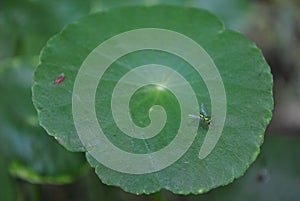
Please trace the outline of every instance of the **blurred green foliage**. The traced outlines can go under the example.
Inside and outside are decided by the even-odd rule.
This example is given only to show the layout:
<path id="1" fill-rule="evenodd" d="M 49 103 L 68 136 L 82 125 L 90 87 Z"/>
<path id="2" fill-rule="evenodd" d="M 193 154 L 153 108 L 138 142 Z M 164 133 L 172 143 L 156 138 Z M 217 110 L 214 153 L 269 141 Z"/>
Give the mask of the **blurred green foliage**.
<path id="1" fill-rule="evenodd" d="M 274 80 L 275 106 L 274 117 L 267 133 L 271 135 L 265 139 L 265 144 L 262 149 L 262 153 L 243 178 L 226 187 L 215 190 L 200 196 L 177 196 L 166 191 L 150 196 L 135 196 L 124 192 L 118 188 L 103 185 L 93 173 L 88 174 L 76 182 L 68 185 L 59 186 L 45 185 L 34 185 L 14 178 L 8 175 L 7 169 L 12 158 L 7 159 L 4 155 L 14 147 L 5 145 L 3 139 L 0 139 L 1 150 L 0 163 L 0 200 L 15 200 L 16 194 L 19 201 L 26 200 L 100 200 L 170 200 L 179 201 L 198 200 L 217 201 L 226 199 L 233 200 L 246 200 L 250 198 L 254 200 L 282 200 L 297 201 L 300 197 L 300 193 L 296 190 L 299 185 L 299 157 L 300 103 L 300 6 L 298 0 L 278 0 L 244 1 L 232 0 L 228 1 L 218 0 L 211 1 L 191 0 L 177 0 L 175 1 L 163 1 L 167 4 L 187 6 L 197 6 L 206 8 L 212 11 L 219 17 L 224 20 L 226 25 L 245 33 L 262 48 L 265 56 L 272 69 Z M 0 0 L 0 75 L 4 70 L 3 65 L 17 57 L 21 63 L 30 60 L 37 55 L 50 37 L 61 30 L 63 26 L 80 17 L 99 10 L 103 10 L 113 7 L 140 4 L 152 5 L 162 3 L 158 0 L 128 1 L 112 0 Z M 22 104 L 23 98 L 15 94 L 14 104 Z M 19 120 L 36 124 L 35 117 L 27 119 Z M 271 136 L 274 132 L 279 132 L 287 137 Z M 0 87 L 0 99 L 3 100 L 6 95 Z M 1 112 L 0 116 L 2 120 L 6 114 Z M 11 80 L 18 82 L 17 76 Z M 6 93 L 14 93 L 13 90 Z"/>
<path id="2" fill-rule="evenodd" d="M 41 49 L 52 35 L 60 31 L 63 26 L 82 16 L 87 15 L 90 10 L 90 4 L 89 0 L 31 0 L 0 0 L 0 59 L 17 56 L 26 57 L 30 57 L 36 55 L 38 55 Z"/>

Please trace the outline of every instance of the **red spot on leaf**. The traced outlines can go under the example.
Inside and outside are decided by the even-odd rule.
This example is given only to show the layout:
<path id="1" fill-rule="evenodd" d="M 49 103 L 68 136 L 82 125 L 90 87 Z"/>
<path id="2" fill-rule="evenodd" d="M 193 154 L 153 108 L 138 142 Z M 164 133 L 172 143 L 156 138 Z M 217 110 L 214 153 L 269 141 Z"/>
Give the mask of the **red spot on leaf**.
<path id="1" fill-rule="evenodd" d="M 59 84 L 63 81 L 65 77 L 64 73 L 61 73 L 56 79 L 54 82 L 54 85 L 58 85 Z"/>

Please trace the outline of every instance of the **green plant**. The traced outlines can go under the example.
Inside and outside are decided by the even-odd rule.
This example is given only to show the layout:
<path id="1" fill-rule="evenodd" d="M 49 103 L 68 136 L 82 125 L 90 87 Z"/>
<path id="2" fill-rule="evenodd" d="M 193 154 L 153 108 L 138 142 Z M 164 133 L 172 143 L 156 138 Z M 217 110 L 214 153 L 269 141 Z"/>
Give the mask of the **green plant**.
<path id="1" fill-rule="evenodd" d="M 82 155 L 78 153 L 72 153 L 67 151 L 62 147 L 52 138 L 46 135 L 46 133 L 39 125 L 31 99 L 30 87 L 32 84 L 32 79 L 35 62 L 22 63 L 20 59 L 16 58 L 1 65 L 0 82 L 1 92 L 3 96 L 1 99 L 1 105 L 0 110 L 2 115 L 0 118 L 0 139 L 1 137 L 0 148 L 2 154 L 3 152 L 3 157 L 7 158 L 7 165 L 11 174 L 15 176 L 29 181 L 35 183 L 64 183 L 73 181 L 79 175 L 83 173 L 87 166 Z"/>
<path id="2" fill-rule="evenodd" d="M 50 135 L 55 136 L 69 151 L 85 151 L 88 160 L 104 183 L 119 186 L 125 190 L 137 194 L 155 192 L 163 188 L 179 194 L 203 193 L 213 188 L 230 183 L 243 174 L 259 153 L 259 148 L 262 143 L 265 129 L 270 120 L 273 106 L 272 91 L 272 78 L 270 70 L 258 48 L 248 39 L 239 33 L 224 29 L 223 25 L 214 15 L 202 9 L 163 6 L 136 7 L 116 9 L 91 15 L 71 24 L 48 42 L 41 55 L 41 62 L 35 72 L 33 91 L 35 108 L 38 110 L 40 123 Z M 102 148 L 107 145 L 97 138 L 103 134 L 93 131 L 90 108 L 95 108 L 97 123 L 103 128 L 105 137 L 116 146 L 129 153 L 152 156 L 151 153 L 157 152 L 170 144 L 183 129 L 181 140 L 183 148 L 178 144 L 174 156 L 180 150 L 185 152 L 169 164 L 165 165 L 163 159 L 148 157 L 153 166 L 143 172 L 131 173 L 133 161 L 125 160 L 118 164 L 112 154 L 110 162 L 119 165 L 121 171 L 103 165 L 98 159 L 104 156 L 109 156 L 114 152 L 107 153 Z M 117 107 L 115 114 L 110 110 L 115 108 L 111 102 L 117 97 L 116 102 L 123 102 L 123 96 L 113 92 L 120 79 L 131 72 L 137 73 L 136 76 L 128 75 L 132 80 L 120 84 L 120 89 L 127 84 L 143 82 L 135 80 L 140 76 L 147 78 L 156 78 L 167 74 L 166 79 L 176 82 L 163 85 L 152 80 L 150 85 L 137 87 L 129 102 L 130 119 L 141 128 L 149 126 L 157 119 L 166 121 L 154 136 L 148 137 L 151 133 L 147 132 L 140 139 L 131 137 L 136 133 L 125 133 L 115 125 L 115 115 L 122 115 L 118 119 L 121 123 L 128 113 Z M 191 112 L 198 113 L 201 103 L 205 103 L 212 114 L 212 126 L 188 124 L 188 113 L 181 106 L 188 105 Z M 128 45 L 146 37 L 144 41 L 155 38 L 153 34 L 157 37 L 159 43 L 169 42 L 164 45 L 168 49 L 148 48 L 157 43 L 153 40 L 144 50 L 139 47 L 133 50 Z M 193 63 L 193 58 L 189 58 L 196 50 L 187 45 L 191 40 L 199 45 L 199 63 Z M 180 43 L 174 40 L 174 49 L 167 37 L 156 36 L 157 31 L 165 33 L 179 40 L 181 36 L 186 43 Z M 110 49 L 103 49 L 102 44 L 119 48 L 120 57 L 110 58 Z M 178 90 L 177 86 L 184 85 L 185 79 L 195 93 L 190 97 L 186 86 Z M 77 114 L 79 123 L 83 123 L 83 136 L 88 136 L 87 140 L 78 134 L 79 129 L 76 125 Z M 129 37 L 132 32 L 145 34 L 137 34 L 129 43 L 115 38 Z M 65 79 L 57 85 L 53 83 L 62 72 Z M 75 104 L 85 103 L 79 113 L 73 108 Z M 99 64 L 99 71 L 94 67 L 95 72 L 84 70 L 90 66 Z M 107 70 L 102 60 L 109 60 L 111 65 Z M 166 161 L 172 157 L 172 149 L 168 155 L 164 155 Z M 135 71 L 138 66 L 144 66 L 140 74 Z M 162 105 L 165 112 L 158 108 L 154 105 Z M 89 82 L 96 83 L 100 81 L 96 86 L 91 86 Z M 152 68 L 146 64 L 155 64 Z M 156 64 L 169 67 L 162 68 Z M 124 130 L 132 128 L 124 126 Z M 226 96 L 221 96 L 224 90 Z M 148 32 L 135 32 L 137 30 Z M 82 87 L 78 92 L 77 87 Z"/>

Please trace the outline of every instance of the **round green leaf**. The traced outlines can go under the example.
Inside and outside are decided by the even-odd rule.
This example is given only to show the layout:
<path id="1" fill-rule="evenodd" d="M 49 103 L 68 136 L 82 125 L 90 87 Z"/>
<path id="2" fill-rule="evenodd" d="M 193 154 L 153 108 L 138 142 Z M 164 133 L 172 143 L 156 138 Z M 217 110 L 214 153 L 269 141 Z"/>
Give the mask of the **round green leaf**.
<path id="1" fill-rule="evenodd" d="M 272 78 L 270 70 L 261 53 L 254 43 L 241 34 L 225 29 L 222 24 L 213 14 L 201 9 L 160 6 L 153 7 L 136 7 L 116 9 L 91 15 L 68 26 L 59 34 L 50 40 L 41 55 L 41 62 L 35 72 L 33 91 L 34 95 L 34 104 L 39 114 L 39 121 L 49 134 L 59 139 L 64 146 L 73 151 L 86 151 L 88 160 L 104 183 L 119 186 L 127 191 L 135 193 L 150 193 L 166 188 L 176 193 L 185 194 L 191 193 L 198 194 L 228 183 L 243 174 L 259 153 L 259 148 L 262 143 L 265 129 L 270 120 L 273 106 L 272 91 Z M 202 111 L 202 118 L 197 118 L 203 102 L 207 108 L 207 115 Z M 210 114 L 212 124 L 208 125 Z M 59 80 L 62 73 L 65 79 Z"/>
<path id="2" fill-rule="evenodd" d="M 27 180 L 31 182 L 44 183 L 63 183 L 72 181 L 84 171 L 87 167 L 84 157 L 78 153 L 72 153 L 67 151 L 52 138 L 45 133 L 45 132 L 38 124 L 37 116 L 32 104 L 31 97 L 31 89 L 34 63 L 24 63 L 17 59 L 12 59 L 1 65 L 0 70 L 0 90 L 1 96 L 0 103 L 0 150 L 9 160 L 9 170 L 13 175 Z"/>

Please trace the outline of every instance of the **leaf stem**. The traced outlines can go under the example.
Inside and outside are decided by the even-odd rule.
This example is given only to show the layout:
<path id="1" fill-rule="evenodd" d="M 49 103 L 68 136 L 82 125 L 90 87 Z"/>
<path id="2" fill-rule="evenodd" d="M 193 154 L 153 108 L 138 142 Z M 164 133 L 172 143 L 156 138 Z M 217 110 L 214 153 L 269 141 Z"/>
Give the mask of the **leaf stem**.
<path id="1" fill-rule="evenodd" d="M 152 196 L 152 200 L 155 201 L 165 201 L 165 200 L 161 192 L 161 191 L 158 192 L 153 194 Z"/>

